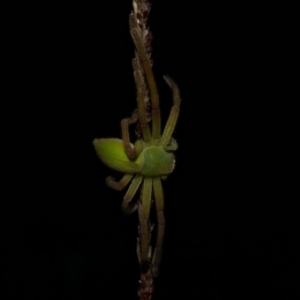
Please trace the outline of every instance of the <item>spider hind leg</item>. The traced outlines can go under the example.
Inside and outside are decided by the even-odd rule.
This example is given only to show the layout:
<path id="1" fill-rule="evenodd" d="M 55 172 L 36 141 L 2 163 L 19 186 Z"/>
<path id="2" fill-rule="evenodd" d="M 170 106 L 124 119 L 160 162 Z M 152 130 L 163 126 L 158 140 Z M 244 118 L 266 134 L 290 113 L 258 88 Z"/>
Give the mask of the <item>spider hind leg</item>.
<path id="1" fill-rule="evenodd" d="M 155 177 L 157 178 L 153 178 L 153 189 L 154 193 L 155 203 L 157 214 L 157 224 L 156 243 L 153 255 L 152 262 L 152 273 L 154 277 L 157 277 L 159 273 L 159 268 L 162 252 L 162 248 L 164 236 L 165 228 L 165 219 L 163 211 L 164 211 L 164 198 L 162 186 L 160 177 Z"/>
<path id="2" fill-rule="evenodd" d="M 131 202 L 137 191 L 142 181 L 143 177 L 142 175 L 138 174 L 136 174 L 123 199 L 122 208 L 123 212 L 126 214 L 130 214 L 134 212 L 138 207 L 136 203 L 132 204 Z"/>
<path id="3" fill-rule="evenodd" d="M 139 205 L 139 247 L 141 266 L 145 269 L 149 268 L 150 261 L 149 254 L 150 244 L 151 232 L 151 228 L 149 220 L 150 209 L 151 205 L 152 189 L 152 177 L 145 177 L 144 179 L 143 186 L 141 194 L 141 201 Z"/>
<path id="4" fill-rule="evenodd" d="M 120 181 L 116 182 L 112 176 L 108 176 L 105 181 L 108 186 L 116 190 L 118 190 L 120 191 L 126 187 L 131 180 L 133 176 L 132 174 L 125 174 Z"/>

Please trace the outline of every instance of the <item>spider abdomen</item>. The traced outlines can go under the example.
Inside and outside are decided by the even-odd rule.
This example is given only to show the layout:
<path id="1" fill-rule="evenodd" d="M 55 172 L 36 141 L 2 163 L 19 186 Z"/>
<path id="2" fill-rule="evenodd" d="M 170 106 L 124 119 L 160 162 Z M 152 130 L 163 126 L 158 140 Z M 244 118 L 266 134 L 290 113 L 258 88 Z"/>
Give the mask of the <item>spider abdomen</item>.
<path id="1" fill-rule="evenodd" d="M 95 148 L 98 155 L 104 164 L 105 164 L 112 169 L 122 172 L 131 173 L 129 174 L 139 173 L 142 168 L 143 164 L 143 159 L 140 155 L 134 160 L 130 160 L 127 155 L 124 149 L 124 145 L 122 140 L 114 138 L 109 138 L 107 139 L 95 139 L 93 142 Z"/>
<path id="2" fill-rule="evenodd" d="M 143 157 L 143 166 L 140 172 L 142 175 L 152 177 L 167 175 L 173 171 L 175 164 L 175 159 L 173 154 L 165 151 L 161 148 L 156 146 L 149 146 L 144 149 L 141 154 Z"/>

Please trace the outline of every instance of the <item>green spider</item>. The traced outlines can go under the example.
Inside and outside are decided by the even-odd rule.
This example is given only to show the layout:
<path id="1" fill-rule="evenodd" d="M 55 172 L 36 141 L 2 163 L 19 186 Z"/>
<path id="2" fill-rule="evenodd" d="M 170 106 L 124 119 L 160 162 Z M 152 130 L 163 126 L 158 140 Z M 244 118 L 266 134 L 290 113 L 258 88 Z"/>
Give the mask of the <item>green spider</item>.
<path id="1" fill-rule="evenodd" d="M 159 98 L 150 60 L 140 35 L 138 31 L 136 19 L 131 16 L 130 21 L 131 33 L 136 49 L 136 53 L 133 62 L 134 75 L 137 88 L 137 100 L 138 108 L 130 118 L 123 119 L 121 123 L 122 139 L 112 138 L 105 138 L 95 139 L 93 143 L 97 153 L 104 164 L 114 170 L 125 173 L 121 180 L 117 182 L 111 177 L 106 177 L 106 182 L 108 186 L 116 190 L 121 190 L 131 182 L 131 183 L 124 197 L 122 208 L 125 213 L 131 213 L 139 207 L 140 232 L 139 249 L 139 254 L 140 264 L 149 263 L 150 235 L 151 231 L 149 217 L 153 192 L 157 216 L 157 225 L 156 242 L 153 257 L 151 262 L 152 272 L 153 276 L 157 276 L 160 260 L 165 226 L 164 209 L 164 199 L 161 178 L 165 177 L 173 171 L 175 164 L 175 158 L 173 153 L 178 147 L 176 141 L 172 137 L 173 132 L 178 119 L 180 103 L 181 101 L 178 87 L 170 77 L 164 76 L 166 82 L 173 92 L 173 105 L 165 127 L 161 136 L 161 122 L 159 102 Z M 138 122 L 141 130 L 142 138 L 137 140 L 134 145 L 130 143 L 129 132 L 129 125 Z M 145 103 L 147 88 L 150 92 L 151 104 L 151 122 L 147 116 L 147 111 Z M 140 201 L 139 205 L 130 203 L 132 200 L 142 184 Z M 152 126 L 151 131 L 149 126 L 150 122 Z"/>

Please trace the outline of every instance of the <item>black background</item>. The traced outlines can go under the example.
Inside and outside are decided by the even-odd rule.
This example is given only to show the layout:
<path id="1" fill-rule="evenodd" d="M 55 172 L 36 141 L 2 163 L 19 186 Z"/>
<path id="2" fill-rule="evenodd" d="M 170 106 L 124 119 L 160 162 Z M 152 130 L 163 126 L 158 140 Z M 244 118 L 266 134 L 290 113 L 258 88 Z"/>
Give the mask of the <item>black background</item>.
<path id="1" fill-rule="evenodd" d="M 277 7 L 210 5 L 184 3 L 168 1 L 154 1 L 149 23 L 154 35 L 153 48 L 154 69 L 160 94 L 163 123 L 167 118 L 172 102 L 172 95 L 162 78 L 164 74 L 170 75 L 181 88 L 182 110 L 174 135 L 179 144 L 175 171 L 164 183 L 165 199 L 166 231 L 161 273 L 156 282 L 155 299 L 252 299 L 258 296 L 262 298 L 299 299 L 299 255 L 296 198 L 291 192 L 294 143 L 296 137 L 291 134 L 295 122 L 293 101 L 297 99 L 298 74 L 294 8 Z M 114 173 L 99 162 L 92 146 L 92 139 L 99 137 L 120 137 L 120 121 L 131 114 L 136 105 L 136 95 L 131 65 L 134 49 L 129 32 L 128 18 L 132 1 L 108 1 L 102 4 L 73 4 L 69 6 L 12 7 L 6 25 L 8 42 L 4 43 L 8 55 L 3 58 L 8 65 L 4 87 L 5 96 L 2 113 L 4 149 L 9 154 L 3 156 L 3 190 L 1 216 L 2 221 L 0 257 L 1 268 L 0 292 L 3 299 L 136 299 L 139 272 L 136 255 L 137 216 L 124 217 L 120 207 L 124 192 L 114 191 L 105 186 L 104 178 Z"/>

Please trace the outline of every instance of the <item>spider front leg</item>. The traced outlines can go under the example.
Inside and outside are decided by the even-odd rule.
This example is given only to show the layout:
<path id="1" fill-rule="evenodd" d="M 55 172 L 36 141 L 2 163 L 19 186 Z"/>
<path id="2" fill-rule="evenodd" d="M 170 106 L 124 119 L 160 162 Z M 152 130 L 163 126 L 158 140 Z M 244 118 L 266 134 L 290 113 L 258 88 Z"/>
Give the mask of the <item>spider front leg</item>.
<path id="1" fill-rule="evenodd" d="M 164 76 L 164 79 L 171 89 L 173 94 L 173 105 L 168 119 L 161 139 L 160 144 L 165 150 L 170 143 L 171 140 L 171 144 L 177 143 L 176 142 L 173 138 L 173 142 L 171 137 L 175 128 L 179 114 L 180 108 L 180 102 L 181 102 L 179 89 L 176 83 L 168 76 Z M 175 147 L 176 147 L 177 150 L 177 144 Z"/>
<path id="2" fill-rule="evenodd" d="M 134 112 L 130 118 L 123 119 L 121 122 L 122 138 L 124 143 L 124 147 L 125 151 L 129 158 L 133 159 L 137 157 L 143 148 L 142 142 L 139 140 L 137 140 L 133 148 L 130 142 L 129 131 L 129 125 L 137 122 L 138 120 L 142 133 L 144 142 L 150 142 L 151 138 L 150 128 L 148 124 L 149 120 L 147 118 L 145 103 L 148 96 L 147 93 L 147 88 L 145 84 L 143 71 L 140 60 L 136 51 L 136 56 L 133 60 L 132 63 L 134 71 L 134 75 L 137 91 L 137 97 L 138 109 L 134 111 Z"/>
<path id="3" fill-rule="evenodd" d="M 138 57 L 140 58 L 150 91 L 152 108 L 152 138 L 155 140 L 159 140 L 161 133 L 161 120 L 159 102 L 159 96 L 150 60 L 145 49 L 145 46 L 139 33 L 139 27 L 133 13 L 130 16 L 130 29 L 131 35 L 138 53 Z"/>
<path id="4" fill-rule="evenodd" d="M 141 127 L 143 138 L 145 142 L 150 142 L 151 138 L 150 128 L 149 127 L 146 112 L 145 101 L 145 97 L 147 97 L 146 87 L 145 84 L 143 75 L 143 71 L 141 65 L 140 60 L 136 52 L 136 56 L 133 60 L 132 63 L 134 71 L 134 75 L 137 91 L 138 116 L 140 125 Z"/>

